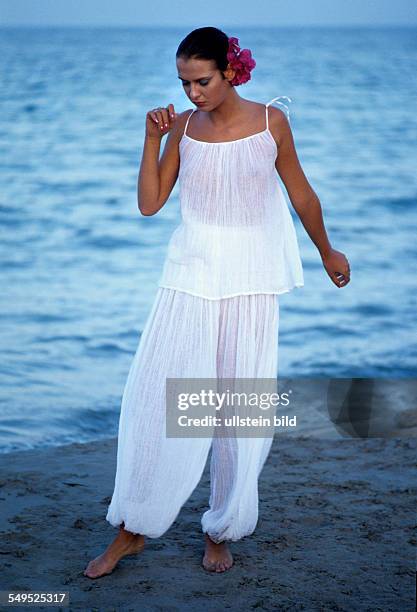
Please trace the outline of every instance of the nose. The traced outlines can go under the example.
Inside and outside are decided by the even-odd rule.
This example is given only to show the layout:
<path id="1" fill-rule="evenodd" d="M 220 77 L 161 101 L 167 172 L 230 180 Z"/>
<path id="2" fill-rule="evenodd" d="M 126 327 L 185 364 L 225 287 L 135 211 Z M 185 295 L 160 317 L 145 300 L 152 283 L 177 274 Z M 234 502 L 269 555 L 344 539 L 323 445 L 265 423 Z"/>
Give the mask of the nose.
<path id="1" fill-rule="evenodd" d="M 190 93 L 190 97 L 192 101 L 196 101 L 199 99 L 199 95 L 200 93 L 198 87 L 199 86 L 195 86 L 191 85 Z"/>

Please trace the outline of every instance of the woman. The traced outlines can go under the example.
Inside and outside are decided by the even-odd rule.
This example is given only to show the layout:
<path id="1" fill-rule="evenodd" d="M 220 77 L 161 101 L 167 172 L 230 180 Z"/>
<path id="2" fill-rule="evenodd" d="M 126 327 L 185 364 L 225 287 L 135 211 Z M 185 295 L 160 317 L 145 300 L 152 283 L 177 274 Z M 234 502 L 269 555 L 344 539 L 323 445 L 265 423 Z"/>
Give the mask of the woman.
<path id="1" fill-rule="evenodd" d="M 199 481 L 211 448 L 211 492 L 208 509 L 201 518 L 206 547 L 201 565 L 208 571 L 222 572 L 232 567 L 233 559 L 227 544 L 253 533 L 258 517 L 258 478 L 270 449 L 272 438 L 225 437 L 215 433 L 214 437 L 167 438 L 165 385 L 167 378 L 186 379 L 276 379 L 278 359 L 278 296 L 304 284 L 295 230 L 275 172 L 279 172 L 295 209 L 320 254 L 327 274 L 338 288 L 347 285 L 351 276 L 346 256 L 332 248 L 324 227 L 320 202 L 304 174 L 297 157 L 289 123 L 284 111 L 240 97 L 235 87 L 248 81 L 255 63 L 248 49 L 239 50 L 238 40 L 213 27 L 195 29 L 181 43 L 176 54 L 177 72 L 187 96 L 197 108 L 177 115 L 172 104 L 149 111 L 146 117 L 146 134 L 138 182 L 138 207 L 144 216 L 154 215 L 164 206 L 179 176 L 182 222 L 171 238 L 157 296 L 147 321 L 126 382 L 120 416 L 115 488 L 106 518 L 120 532 L 104 553 L 89 563 L 84 574 L 92 579 L 111 572 L 121 557 L 143 550 L 145 537 L 160 537 L 172 524 Z M 161 138 L 169 134 L 160 161 L 159 156 Z"/>

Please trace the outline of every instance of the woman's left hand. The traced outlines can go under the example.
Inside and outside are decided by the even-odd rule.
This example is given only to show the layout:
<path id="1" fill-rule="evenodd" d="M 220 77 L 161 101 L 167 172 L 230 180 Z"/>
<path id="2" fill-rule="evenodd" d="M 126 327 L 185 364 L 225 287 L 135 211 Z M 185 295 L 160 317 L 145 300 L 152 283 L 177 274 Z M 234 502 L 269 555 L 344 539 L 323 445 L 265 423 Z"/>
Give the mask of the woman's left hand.
<path id="1" fill-rule="evenodd" d="M 344 254 L 332 248 L 322 259 L 323 265 L 334 284 L 338 287 L 344 287 L 350 282 L 350 268 L 348 260 Z"/>

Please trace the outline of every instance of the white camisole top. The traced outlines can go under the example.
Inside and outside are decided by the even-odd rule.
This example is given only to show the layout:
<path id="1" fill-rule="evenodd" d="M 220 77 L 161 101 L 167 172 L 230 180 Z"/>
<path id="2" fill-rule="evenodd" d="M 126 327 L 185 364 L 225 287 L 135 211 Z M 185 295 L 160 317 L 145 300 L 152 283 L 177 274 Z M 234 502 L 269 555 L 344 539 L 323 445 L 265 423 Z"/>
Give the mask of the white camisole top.
<path id="1" fill-rule="evenodd" d="M 278 147 L 269 129 L 268 108 L 271 103 L 286 96 L 278 96 L 265 105 L 266 127 L 263 131 L 232 141 L 210 142 L 193 139 L 186 133 L 190 118 L 197 108 L 188 116 L 183 135 L 179 143 L 180 165 L 178 173 L 181 222 L 171 236 L 159 286 L 178 290 L 208 299 L 217 299 L 250 294 L 281 294 L 304 285 L 303 271 L 295 229 L 289 208 L 278 180 L 275 164 L 278 153 Z"/>

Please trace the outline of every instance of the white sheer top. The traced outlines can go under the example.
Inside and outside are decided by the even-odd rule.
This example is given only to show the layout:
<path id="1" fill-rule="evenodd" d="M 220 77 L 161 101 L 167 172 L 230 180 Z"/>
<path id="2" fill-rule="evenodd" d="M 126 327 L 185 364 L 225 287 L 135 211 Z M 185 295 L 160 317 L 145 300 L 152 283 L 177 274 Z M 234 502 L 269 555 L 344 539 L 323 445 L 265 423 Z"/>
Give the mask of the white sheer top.
<path id="1" fill-rule="evenodd" d="M 178 290 L 209 299 L 217 299 L 246 294 L 280 294 L 304 285 L 303 272 L 294 224 L 276 172 L 275 163 L 278 153 L 278 147 L 269 129 L 268 106 L 283 95 L 265 104 L 266 128 L 262 131 L 233 141 L 211 142 L 196 140 L 186 133 L 193 110 L 188 117 L 179 146 L 180 164 L 178 177 L 181 215 L 181 222 L 171 236 L 159 286 Z"/>

